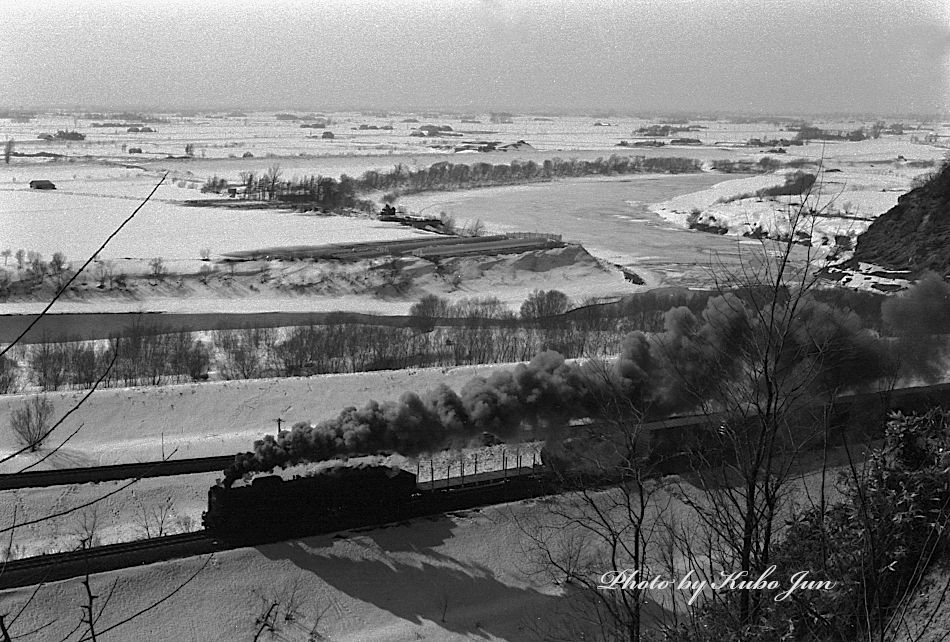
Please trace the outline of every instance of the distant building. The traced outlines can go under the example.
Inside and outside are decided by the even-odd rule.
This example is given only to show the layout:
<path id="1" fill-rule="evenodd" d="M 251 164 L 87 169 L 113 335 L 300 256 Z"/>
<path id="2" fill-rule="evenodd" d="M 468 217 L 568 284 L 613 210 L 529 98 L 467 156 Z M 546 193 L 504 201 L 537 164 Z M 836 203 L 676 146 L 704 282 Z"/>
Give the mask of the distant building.
<path id="1" fill-rule="evenodd" d="M 38 180 L 31 180 L 29 184 L 30 189 L 45 190 L 51 190 L 56 189 L 55 184 L 49 180 L 43 179 Z"/>

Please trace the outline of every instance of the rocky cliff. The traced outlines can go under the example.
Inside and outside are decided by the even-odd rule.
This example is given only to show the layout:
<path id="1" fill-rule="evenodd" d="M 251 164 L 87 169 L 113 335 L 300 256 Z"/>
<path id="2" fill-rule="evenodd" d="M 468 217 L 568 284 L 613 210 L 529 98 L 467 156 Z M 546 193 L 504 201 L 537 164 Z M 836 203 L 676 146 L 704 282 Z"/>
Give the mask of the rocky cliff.
<path id="1" fill-rule="evenodd" d="M 855 260 L 897 270 L 910 270 L 915 276 L 927 269 L 943 275 L 950 275 L 950 163 L 944 163 L 943 167 L 925 183 L 900 197 L 897 205 L 876 219 L 858 239 L 855 255 Z"/>

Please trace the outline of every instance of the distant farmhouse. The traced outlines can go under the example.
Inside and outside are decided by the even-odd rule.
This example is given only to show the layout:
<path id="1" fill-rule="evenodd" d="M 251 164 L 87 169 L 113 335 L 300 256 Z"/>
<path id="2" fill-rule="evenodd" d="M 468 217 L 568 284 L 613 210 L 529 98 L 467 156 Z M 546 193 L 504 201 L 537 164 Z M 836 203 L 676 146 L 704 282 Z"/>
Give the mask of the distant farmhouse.
<path id="1" fill-rule="evenodd" d="M 29 184 L 30 189 L 43 190 L 52 190 L 56 189 L 55 184 L 49 180 L 43 179 L 38 180 L 31 180 Z"/>

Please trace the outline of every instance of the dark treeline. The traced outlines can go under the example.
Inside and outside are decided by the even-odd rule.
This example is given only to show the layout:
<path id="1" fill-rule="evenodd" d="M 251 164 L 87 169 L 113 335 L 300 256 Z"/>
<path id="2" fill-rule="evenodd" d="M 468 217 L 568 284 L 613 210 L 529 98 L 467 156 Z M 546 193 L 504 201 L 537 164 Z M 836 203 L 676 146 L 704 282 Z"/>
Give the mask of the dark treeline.
<path id="1" fill-rule="evenodd" d="M 59 342 L 45 341 L 26 347 L 21 352 L 29 382 L 45 391 L 68 389 L 84 389 L 92 387 L 103 373 L 108 372 L 99 385 L 106 387 L 122 387 L 140 385 L 160 385 L 207 379 L 211 360 L 211 348 L 187 332 L 167 334 L 136 333 L 131 336 L 117 337 L 104 341 Z M 11 378 L 9 388 L 0 392 L 16 392 L 20 385 L 19 381 Z M 16 364 L 7 362 L 4 366 L 11 368 Z"/>
<path id="2" fill-rule="evenodd" d="M 425 191 L 448 190 L 527 183 L 565 178 L 599 175 L 619 175 L 639 173 L 695 173 L 703 171 L 701 162 L 695 159 L 672 157 L 615 156 L 586 160 L 553 158 L 540 162 L 515 160 L 507 164 L 478 163 L 464 164 L 441 162 L 415 170 L 398 163 L 391 171 L 367 171 L 357 179 L 344 174 L 337 179 L 320 175 L 285 179 L 277 165 L 262 173 L 244 172 L 240 174 L 240 190 L 234 193 L 244 199 L 314 204 L 325 209 L 353 208 L 368 210 L 375 208 L 373 202 L 359 198 L 362 194 L 383 191 L 405 194 Z M 214 175 L 201 189 L 206 192 L 219 192 L 237 187 Z"/>
<path id="3" fill-rule="evenodd" d="M 722 159 L 712 161 L 711 166 L 713 170 L 725 173 L 764 173 L 777 170 L 783 166 L 782 162 L 769 156 L 764 156 L 757 161 L 745 160 Z"/>
<path id="4" fill-rule="evenodd" d="M 115 364 L 100 386 L 161 385 L 205 380 L 215 370 L 225 379 L 244 379 L 429 367 L 441 367 L 525 361 L 546 350 L 555 350 L 567 358 L 620 354 L 624 337 L 634 331 L 661 332 L 668 310 L 685 308 L 698 316 L 717 293 L 679 288 L 662 288 L 635 294 L 613 303 L 591 303 L 549 316 L 540 315 L 538 303 L 556 301 L 567 308 L 569 301 L 550 296 L 554 291 L 532 293 L 518 315 L 492 297 L 464 299 L 453 303 L 429 294 L 414 306 L 404 325 L 341 322 L 280 328 L 243 328 L 202 332 L 157 332 L 143 320 L 135 322 L 123 332 L 103 341 L 42 341 L 18 350 L 18 360 L 4 359 L 0 366 L 0 394 L 18 392 L 28 383 L 46 391 L 90 388 L 115 355 Z M 837 288 L 813 292 L 815 300 L 852 310 L 865 328 L 882 332 L 882 305 L 886 296 Z M 743 299 L 753 301 L 756 293 L 735 291 Z"/>
<path id="5" fill-rule="evenodd" d="M 330 210 L 353 208 L 370 211 L 375 208 L 375 204 L 358 198 L 358 188 L 356 180 L 343 173 L 339 179 L 319 175 L 300 178 L 285 179 L 276 164 L 263 173 L 248 171 L 240 173 L 240 181 L 238 185 L 230 184 L 226 179 L 216 176 L 209 179 L 202 188 L 203 192 L 219 193 L 233 190 L 233 194 L 245 200 L 264 201 L 273 201 L 287 203 L 306 203 Z"/>
<path id="6" fill-rule="evenodd" d="M 521 183 L 598 175 L 617 175 L 641 173 L 694 173 L 702 171 L 702 163 L 695 159 L 676 157 L 662 157 L 624 156 L 613 154 L 606 158 L 601 157 L 591 160 L 553 158 L 540 162 L 515 160 L 508 164 L 493 164 L 484 162 L 471 164 L 458 164 L 447 162 L 436 163 L 426 168 L 411 170 L 401 165 L 388 172 L 366 172 L 357 180 L 361 191 L 380 191 L 397 190 L 402 193 L 409 193 L 434 190 L 447 190 Z"/>
<path id="7" fill-rule="evenodd" d="M 624 332 L 588 330 L 581 323 L 567 322 L 518 326 L 495 326 L 489 320 L 473 319 L 461 325 L 422 332 L 414 328 L 353 324 L 300 326 L 291 328 L 251 328 L 215 331 L 203 339 L 192 333 L 146 334 L 103 341 L 41 342 L 20 350 L 17 360 L 5 358 L 0 369 L 0 394 L 18 393 L 27 382 L 46 391 L 90 388 L 116 355 L 116 363 L 99 386 L 164 385 L 206 380 L 214 369 L 225 379 L 304 376 L 332 373 L 348 373 L 428 367 L 441 367 L 525 361 L 541 351 L 552 349 L 570 357 L 618 352 Z"/>

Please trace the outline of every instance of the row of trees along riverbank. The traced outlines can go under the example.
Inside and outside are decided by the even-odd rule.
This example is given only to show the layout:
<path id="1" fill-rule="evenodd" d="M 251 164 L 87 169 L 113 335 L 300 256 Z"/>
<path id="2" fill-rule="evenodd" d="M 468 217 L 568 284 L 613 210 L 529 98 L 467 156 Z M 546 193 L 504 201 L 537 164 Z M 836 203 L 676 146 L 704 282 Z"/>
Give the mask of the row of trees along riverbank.
<path id="1" fill-rule="evenodd" d="M 212 372 L 226 379 L 246 379 L 428 367 L 442 367 L 526 361 L 539 352 L 553 349 L 568 358 L 617 355 L 630 332 L 661 332 L 670 311 L 681 307 L 701 316 L 714 292 L 664 288 L 631 295 L 618 302 L 603 303 L 587 301 L 575 306 L 568 297 L 555 290 L 533 292 L 516 314 L 494 297 L 464 299 L 454 302 L 429 294 L 413 305 L 409 317 L 330 321 L 293 327 L 250 327 L 209 331 L 172 332 L 152 326 L 153 321 L 143 316 L 107 340 L 45 340 L 21 346 L 0 360 L 0 394 L 13 394 L 35 386 L 44 391 L 91 388 L 107 364 L 116 362 L 99 386 L 159 385 L 206 380 Z M 815 300 L 850 309 L 861 326 L 880 331 L 884 328 L 881 306 L 887 297 L 837 288 L 813 292 Z M 741 297 L 753 297 L 753 293 L 736 290 Z"/>
<path id="2" fill-rule="evenodd" d="M 554 158 L 540 162 L 514 160 L 508 164 L 439 162 L 416 170 L 399 163 L 390 171 L 367 171 L 357 178 L 343 174 L 338 179 L 321 175 L 287 178 L 276 163 L 261 174 L 249 171 L 240 173 L 240 198 L 247 200 L 314 204 L 327 209 L 351 208 L 373 209 L 376 205 L 360 196 L 380 191 L 401 194 L 440 190 L 451 190 L 530 183 L 566 178 L 602 175 L 606 176 L 645 173 L 696 173 L 702 171 L 702 163 L 695 159 L 675 157 L 613 156 L 588 160 Z M 220 193 L 234 186 L 224 178 L 213 176 L 202 186 L 202 191 Z"/>

